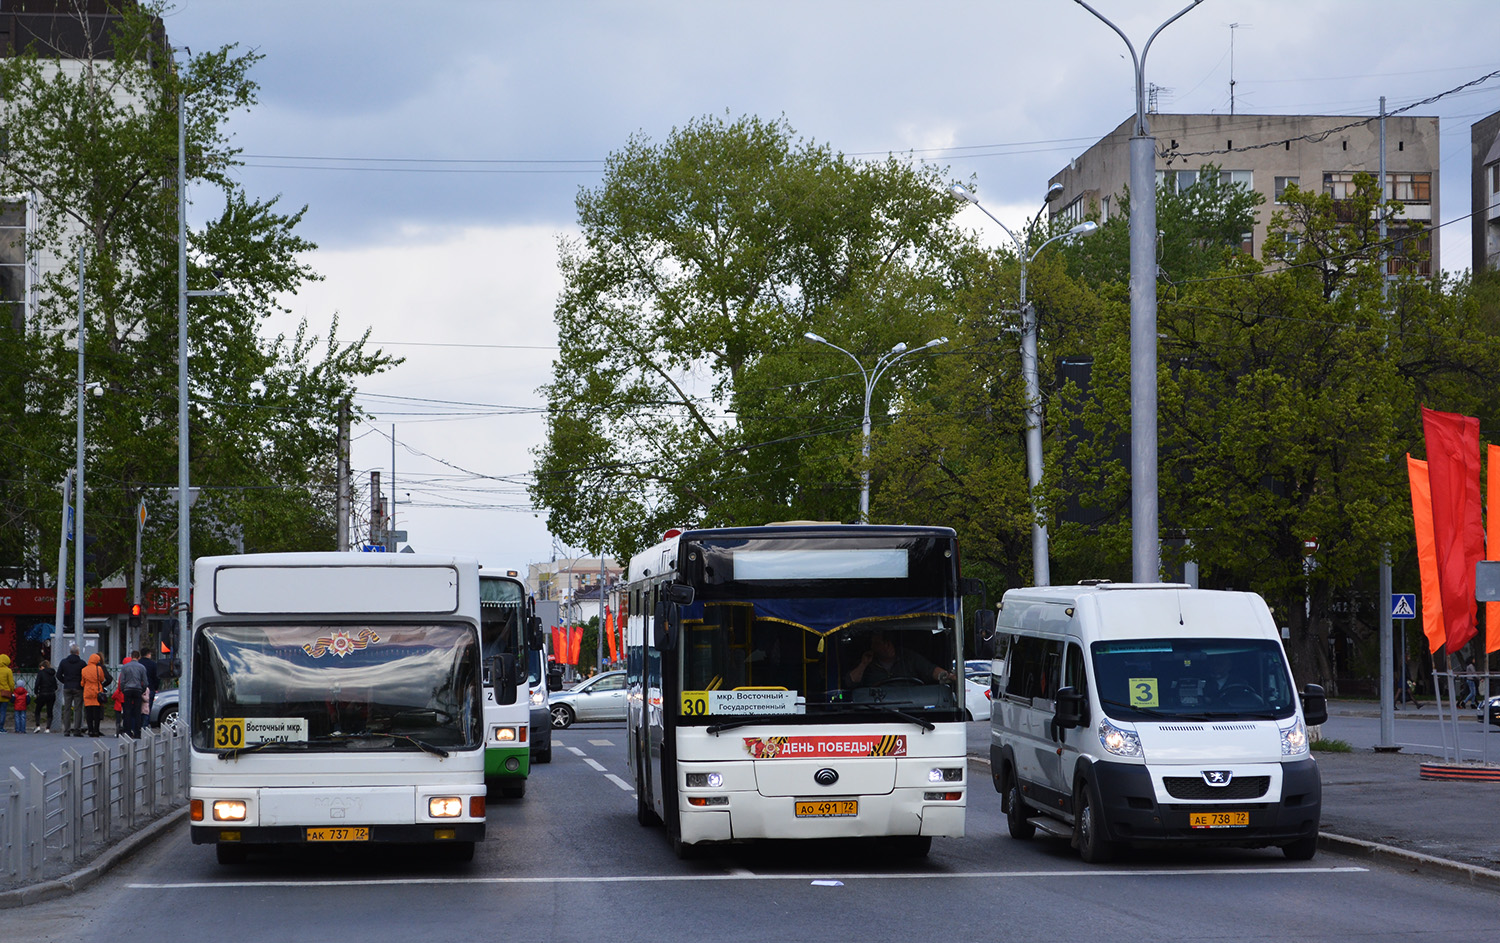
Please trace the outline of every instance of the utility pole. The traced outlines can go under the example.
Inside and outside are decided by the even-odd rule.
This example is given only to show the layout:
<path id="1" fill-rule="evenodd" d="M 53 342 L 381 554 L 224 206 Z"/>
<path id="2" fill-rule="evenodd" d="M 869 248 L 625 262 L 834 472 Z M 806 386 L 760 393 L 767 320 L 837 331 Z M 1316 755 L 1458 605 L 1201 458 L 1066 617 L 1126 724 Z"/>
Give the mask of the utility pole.
<path id="1" fill-rule="evenodd" d="M 1380 615 L 1379 638 L 1380 664 L 1380 737 L 1376 749 L 1382 752 L 1394 752 L 1400 749 L 1394 742 L 1394 651 L 1391 603 L 1392 593 L 1392 579 L 1389 544 L 1382 548 L 1381 559 L 1378 573 L 1380 594 L 1378 602 Z M 1385 196 L 1386 180 L 1386 97 L 1381 95 L 1379 130 L 1379 174 L 1380 200 L 1378 217 L 1379 237 L 1381 248 L 1380 270 L 1383 308 L 1388 293 Z M 1404 668 L 1405 649 L 1403 644 L 1402 663 Z"/>
<path id="2" fill-rule="evenodd" d="M 384 499 L 380 484 L 380 473 L 376 471 L 371 471 L 371 516 L 370 531 L 368 543 L 372 546 L 384 546 L 384 523 L 382 517 L 382 507 Z"/>
<path id="3" fill-rule="evenodd" d="M 52 654 L 51 660 L 54 667 L 63 657 L 64 620 L 68 578 L 67 567 L 67 551 L 72 499 L 72 470 L 65 474 L 63 485 L 63 494 L 58 561 L 56 580 L 55 616 L 51 650 Z"/>
<path id="4" fill-rule="evenodd" d="M 350 548 L 349 533 L 350 501 L 350 404 L 347 397 L 339 403 L 338 422 L 338 452 L 336 462 L 337 495 L 336 548 L 339 552 L 347 552 Z"/>
<path id="5" fill-rule="evenodd" d="M 78 266 L 78 315 L 77 342 L 78 350 L 76 416 L 76 445 L 74 541 L 74 641 L 82 650 L 84 629 L 85 607 L 84 603 L 85 531 L 84 513 L 85 509 L 85 362 L 86 314 L 84 297 L 85 283 L 85 247 L 80 245 Z"/>

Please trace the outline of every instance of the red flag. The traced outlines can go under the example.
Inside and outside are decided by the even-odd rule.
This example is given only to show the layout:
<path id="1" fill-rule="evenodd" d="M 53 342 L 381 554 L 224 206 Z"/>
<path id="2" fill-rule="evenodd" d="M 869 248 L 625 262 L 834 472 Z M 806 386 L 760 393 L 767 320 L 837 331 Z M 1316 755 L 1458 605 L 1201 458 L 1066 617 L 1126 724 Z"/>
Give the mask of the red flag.
<path id="1" fill-rule="evenodd" d="M 1475 598 L 1475 567 L 1484 555 L 1480 491 L 1479 419 L 1422 408 L 1432 500 L 1433 529 L 1443 603 L 1447 651 L 1456 652 L 1476 634 L 1477 602 Z"/>
<path id="2" fill-rule="evenodd" d="M 579 664 L 583 634 L 583 626 L 572 626 L 569 628 L 570 638 L 570 664 L 575 665 Z"/>
<path id="3" fill-rule="evenodd" d="M 1413 458 L 1408 454 L 1407 458 L 1413 511 L 1422 601 L 1422 628 L 1429 641 L 1429 650 L 1434 652 L 1443 646 L 1446 636 L 1432 523 L 1432 508 L 1427 463 Z"/>
<path id="4" fill-rule="evenodd" d="M 1487 560 L 1500 560 L 1500 446 L 1488 445 L 1487 534 Z M 1500 650 L 1500 602 L 1486 602 L 1486 654 Z"/>
<path id="5" fill-rule="evenodd" d="M 615 625 L 613 612 L 608 608 L 605 609 L 605 628 L 609 659 L 612 663 L 617 657 L 617 647 L 615 635 Z"/>
<path id="6" fill-rule="evenodd" d="M 569 646 L 565 628 L 554 625 L 551 629 L 552 639 L 552 659 L 561 664 L 568 664 Z"/>

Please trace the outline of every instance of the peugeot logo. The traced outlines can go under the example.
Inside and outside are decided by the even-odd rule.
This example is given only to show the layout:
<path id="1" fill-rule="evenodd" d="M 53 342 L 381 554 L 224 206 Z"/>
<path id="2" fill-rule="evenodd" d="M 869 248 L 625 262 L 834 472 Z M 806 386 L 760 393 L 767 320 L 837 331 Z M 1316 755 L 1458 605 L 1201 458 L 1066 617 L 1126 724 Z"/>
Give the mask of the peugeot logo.
<path id="1" fill-rule="evenodd" d="M 814 779 L 818 784 L 826 787 L 834 785 L 838 781 L 839 776 L 836 770 L 829 768 L 824 768 L 817 771 L 814 775 Z"/>
<path id="2" fill-rule="evenodd" d="M 1233 777 L 1232 771 L 1224 770 L 1211 770 L 1207 771 L 1202 771 L 1202 777 L 1207 785 L 1215 787 L 1221 787 L 1229 785 Z"/>

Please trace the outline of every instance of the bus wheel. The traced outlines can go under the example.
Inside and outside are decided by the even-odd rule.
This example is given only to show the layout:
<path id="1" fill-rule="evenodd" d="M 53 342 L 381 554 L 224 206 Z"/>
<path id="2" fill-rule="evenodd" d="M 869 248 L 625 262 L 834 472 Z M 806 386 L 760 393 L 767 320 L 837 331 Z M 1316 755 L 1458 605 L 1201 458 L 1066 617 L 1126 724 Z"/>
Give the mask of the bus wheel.
<path id="1" fill-rule="evenodd" d="M 217 862 L 221 865 L 235 865 L 244 863 L 247 859 L 248 849 L 242 844 L 231 842 L 219 842 L 215 844 Z"/>
<path id="2" fill-rule="evenodd" d="M 537 751 L 533 757 L 533 762 L 541 764 L 550 763 L 552 758 L 551 744 L 549 742 L 545 747 Z"/>
<path id="3" fill-rule="evenodd" d="M 524 797 L 526 792 L 526 785 L 527 781 L 524 779 L 511 779 L 500 782 L 500 792 L 503 797 L 509 799 L 519 799 Z"/>
<path id="4" fill-rule="evenodd" d="M 904 835 L 902 836 L 891 836 L 886 839 L 890 853 L 893 857 L 904 858 L 924 858 L 929 854 L 932 842 L 931 836 L 918 836 Z"/>
<path id="5" fill-rule="evenodd" d="M 471 841 L 461 841 L 459 842 L 449 842 L 439 846 L 442 850 L 446 860 L 456 863 L 468 863 L 473 860 L 475 849 L 475 843 Z"/>
<path id="6" fill-rule="evenodd" d="M 1109 862 L 1116 854 L 1116 844 L 1105 839 L 1101 833 L 1101 825 L 1089 797 L 1088 784 L 1080 781 L 1075 801 L 1076 817 L 1075 831 L 1077 844 L 1082 860 L 1091 864 Z"/>
<path id="7" fill-rule="evenodd" d="M 658 819 L 646 800 L 644 790 L 641 786 L 643 778 L 637 768 L 636 780 L 637 818 L 639 825 L 650 827 L 658 823 Z"/>

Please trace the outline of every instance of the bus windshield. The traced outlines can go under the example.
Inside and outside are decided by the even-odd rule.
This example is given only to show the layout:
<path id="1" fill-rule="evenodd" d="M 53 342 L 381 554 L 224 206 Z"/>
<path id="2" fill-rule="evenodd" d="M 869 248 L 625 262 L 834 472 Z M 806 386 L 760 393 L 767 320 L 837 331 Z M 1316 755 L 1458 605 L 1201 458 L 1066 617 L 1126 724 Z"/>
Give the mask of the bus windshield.
<path id="1" fill-rule="evenodd" d="M 813 536 L 703 540 L 685 548 L 683 570 L 696 590 L 696 600 L 682 611 L 681 660 L 684 723 L 713 723 L 726 717 L 859 715 L 884 708 L 944 721 L 962 712 L 953 675 L 957 651 L 958 605 L 952 538 L 925 536 L 841 537 L 835 542 Z"/>
<path id="2" fill-rule="evenodd" d="M 1093 642 L 1091 652 L 1102 706 L 1109 715 L 1124 720 L 1181 719 L 1286 718 L 1295 714 L 1296 696 L 1280 645 L 1269 639 L 1174 638 L 1151 640 L 1120 640 Z"/>
<path id="3" fill-rule="evenodd" d="M 477 748 L 481 741 L 480 706 L 477 702 L 478 649 L 472 627 L 460 624 L 323 624 L 255 625 L 216 624 L 203 627 L 197 635 L 192 680 L 193 745 L 200 750 L 229 749 L 272 743 L 292 748 L 339 750 L 360 749 L 418 750 L 433 747 Z"/>
<path id="4" fill-rule="evenodd" d="M 518 664 L 525 666 L 527 662 L 527 646 L 522 624 L 524 589 L 521 583 L 507 579 L 487 578 L 482 575 L 480 580 L 482 659 L 485 685 L 490 683 L 488 673 L 494 657 L 504 654 L 514 655 Z"/>

